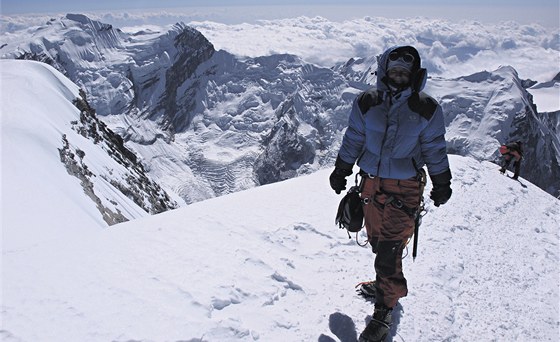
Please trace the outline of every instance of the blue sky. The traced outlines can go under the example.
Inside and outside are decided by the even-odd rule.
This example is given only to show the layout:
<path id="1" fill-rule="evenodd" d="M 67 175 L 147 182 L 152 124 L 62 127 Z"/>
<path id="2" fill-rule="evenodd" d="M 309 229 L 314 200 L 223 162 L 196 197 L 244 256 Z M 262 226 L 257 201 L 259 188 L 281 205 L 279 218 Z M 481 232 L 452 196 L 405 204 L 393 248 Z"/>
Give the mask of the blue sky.
<path id="1" fill-rule="evenodd" d="M 254 6 L 275 5 L 373 5 L 386 6 L 389 2 L 383 2 L 367 0 L 353 0 L 349 1 L 339 0 L 241 0 L 234 1 L 228 0 L 191 0 L 187 1 L 173 0 L 139 0 L 135 1 L 125 0 L 96 0 L 90 1 L 68 0 L 53 0 L 49 1 L 39 0 L 2 0 L 0 5 L 2 14 L 27 13 L 37 13 L 67 11 L 76 11 L 128 9 L 154 8 L 200 6 L 227 6 L 250 5 Z M 480 6 L 521 6 L 559 8 L 559 0 L 478 0 L 464 1 L 434 0 L 415 1 L 411 0 L 391 0 L 390 5 L 408 5 L 412 6 L 425 5 L 453 6 L 457 5 Z"/>
<path id="2" fill-rule="evenodd" d="M 261 8 L 271 5 L 290 7 L 290 15 L 297 14 L 298 9 L 302 9 L 301 14 L 308 16 L 314 14 L 308 10 L 312 6 L 316 6 L 317 15 L 326 16 L 326 7 L 335 6 L 347 7 L 346 11 L 340 12 L 332 11 L 332 19 L 347 19 L 342 16 L 362 17 L 366 15 L 398 17 L 399 13 L 403 13 L 403 17 L 416 16 L 438 17 L 446 19 L 472 19 L 487 21 L 494 18 L 499 21 L 504 20 L 515 20 L 521 22 L 536 21 L 552 27 L 560 27 L 560 9 L 559 0 L 482 0 L 460 1 L 442 0 L 426 0 L 422 1 L 408 0 L 377 1 L 367 0 L 228 0 L 190 0 L 186 1 L 174 0 L 93 0 L 89 1 L 69 0 L 1 0 L 0 11 L 3 15 L 19 14 L 64 13 L 75 13 L 91 11 L 110 11 L 145 10 L 169 8 L 203 7 L 214 6 L 224 7 L 249 6 L 257 6 Z M 368 7 L 369 11 L 350 10 L 356 6 Z M 278 16 L 283 16 L 279 10 Z"/>
<path id="3" fill-rule="evenodd" d="M 391 0 L 383 1 L 361 0 L 234 0 L 190 0 L 186 1 L 174 0 L 139 0 L 135 1 L 125 0 L 94 0 L 90 1 L 68 0 L 45 1 L 41 0 L 3 0 L 0 5 L 3 14 L 24 13 L 35 12 L 33 13 L 73 10 L 99 10 L 145 8 L 181 7 L 194 6 L 241 6 L 292 5 L 376 5 L 380 6 L 395 5 L 408 5 L 412 6 L 421 5 L 431 6 L 436 5 L 451 5 L 484 6 L 490 5 L 495 6 L 521 6 L 538 7 L 542 6 L 554 8 L 559 8 L 558 0 L 479 0 L 463 1 L 441 0 L 425 0 L 421 1 L 409 0 Z"/>

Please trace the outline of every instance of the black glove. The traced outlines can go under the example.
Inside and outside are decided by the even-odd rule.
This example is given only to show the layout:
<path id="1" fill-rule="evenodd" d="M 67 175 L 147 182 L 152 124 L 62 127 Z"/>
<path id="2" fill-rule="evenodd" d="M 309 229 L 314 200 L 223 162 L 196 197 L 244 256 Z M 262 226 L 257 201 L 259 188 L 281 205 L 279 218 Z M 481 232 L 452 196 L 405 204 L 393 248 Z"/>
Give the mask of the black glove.
<path id="1" fill-rule="evenodd" d="M 444 172 L 440 174 L 436 175 L 430 175 L 433 185 L 430 197 L 433 201 L 435 206 L 438 207 L 446 203 L 450 198 L 452 194 L 451 183 L 451 173 L 449 169 Z"/>
<path id="2" fill-rule="evenodd" d="M 329 178 L 331 188 L 339 195 L 343 189 L 345 191 L 347 182 L 346 177 L 352 174 L 353 164 L 345 163 L 338 155 L 335 165 L 335 169 L 331 174 Z"/>

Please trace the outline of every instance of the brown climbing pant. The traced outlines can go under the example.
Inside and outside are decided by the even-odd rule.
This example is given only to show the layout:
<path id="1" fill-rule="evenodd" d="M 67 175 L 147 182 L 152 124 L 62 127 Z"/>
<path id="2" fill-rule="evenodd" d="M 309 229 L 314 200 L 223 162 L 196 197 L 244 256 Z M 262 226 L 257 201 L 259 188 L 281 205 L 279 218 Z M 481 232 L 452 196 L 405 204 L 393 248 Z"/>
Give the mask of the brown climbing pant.
<path id="1" fill-rule="evenodd" d="M 397 304 L 398 299 L 407 295 L 407 283 L 402 270 L 402 256 L 404 247 L 414 231 L 415 220 L 413 212 L 420 206 L 420 182 L 415 178 L 403 180 L 387 179 L 376 177 L 371 178 L 366 175 L 362 184 L 361 197 L 364 201 L 364 215 L 368 239 L 376 256 L 374 265 L 376 274 L 376 303 L 382 303 L 391 308 Z"/>

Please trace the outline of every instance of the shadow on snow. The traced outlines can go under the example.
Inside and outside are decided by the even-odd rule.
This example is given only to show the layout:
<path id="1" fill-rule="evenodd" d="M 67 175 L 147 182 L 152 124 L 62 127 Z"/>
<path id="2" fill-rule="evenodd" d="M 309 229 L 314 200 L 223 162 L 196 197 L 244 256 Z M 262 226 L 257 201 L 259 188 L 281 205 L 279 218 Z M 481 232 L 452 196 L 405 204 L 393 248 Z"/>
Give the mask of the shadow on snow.
<path id="1" fill-rule="evenodd" d="M 356 326 L 351 317 L 339 312 L 335 312 L 329 316 L 329 330 L 337 337 L 339 342 L 356 342 L 358 338 L 358 334 L 356 328 Z M 384 342 L 393 342 L 395 337 L 398 336 L 397 332 L 403 310 L 403 308 L 399 302 L 393 311 L 393 323 L 390 332 Z M 321 334 L 317 342 L 336 342 L 338 341 L 329 336 Z M 372 317 L 371 315 L 367 315 L 364 321 L 364 325 L 360 327 L 360 332 L 369 323 Z"/>

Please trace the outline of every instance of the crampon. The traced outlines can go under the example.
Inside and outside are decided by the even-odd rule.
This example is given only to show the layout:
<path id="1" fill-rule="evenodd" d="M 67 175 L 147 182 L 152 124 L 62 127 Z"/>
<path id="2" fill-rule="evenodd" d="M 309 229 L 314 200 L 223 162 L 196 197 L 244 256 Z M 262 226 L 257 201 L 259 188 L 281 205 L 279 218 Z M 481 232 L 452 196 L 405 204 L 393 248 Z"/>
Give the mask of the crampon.
<path id="1" fill-rule="evenodd" d="M 372 281 L 366 281 L 358 283 L 355 287 L 356 289 L 356 293 L 366 299 L 370 300 L 375 299 L 376 289 L 375 284 L 375 280 L 370 280 Z"/>

